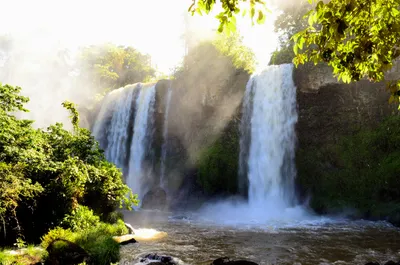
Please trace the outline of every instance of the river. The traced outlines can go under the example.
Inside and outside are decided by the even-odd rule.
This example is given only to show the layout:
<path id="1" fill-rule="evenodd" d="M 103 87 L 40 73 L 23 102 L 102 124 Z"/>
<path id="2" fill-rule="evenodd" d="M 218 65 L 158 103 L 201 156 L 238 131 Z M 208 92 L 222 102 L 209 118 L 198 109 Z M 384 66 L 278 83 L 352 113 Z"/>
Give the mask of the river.
<path id="1" fill-rule="evenodd" d="M 385 222 L 353 221 L 337 218 L 318 217 L 301 222 L 285 223 L 281 225 L 277 222 L 273 224 L 248 224 L 231 222 L 222 224 L 208 221 L 193 213 L 180 214 L 152 211 L 142 211 L 125 214 L 125 221 L 131 224 L 135 229 L 142 228 L 149 228 L 164 232 L 165 236 L 157 239 L 139 240 L 139 244 L 134 244 L 123 246 L 121 252 L 122 264 L 136 264 L 146 253 L 156 253 L 160 255 L 168 255 L 178 259 L 180 264 L 188 264 L 192 265 L 209 264 L 216 258 L 227 256 L 234 259 L 247 259 L 263 265 L 272 264 L 300 264 L 304 265 L 329 264 L 364 264 L 370 261 L 377 261 L 382 264 L 389 260 L 400 261 L 400 229 L 396 228 Z"/>

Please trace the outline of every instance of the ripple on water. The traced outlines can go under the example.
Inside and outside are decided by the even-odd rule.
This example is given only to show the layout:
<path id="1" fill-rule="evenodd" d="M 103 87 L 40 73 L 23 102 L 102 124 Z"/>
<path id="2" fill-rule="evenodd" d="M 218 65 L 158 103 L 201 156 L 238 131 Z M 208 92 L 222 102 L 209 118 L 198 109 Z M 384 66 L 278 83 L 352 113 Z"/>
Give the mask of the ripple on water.
<path id="1" fill-rule="evenodd" d="M 202 222 L 193 215 L 188 214 L 183 218 L 156 218 L 142 227 L 150 227 L 158 231 L 167 233 L 166 237 L 150 241 L 140 242 L 137 247 L 129 245 L 122 248 L 121 253 L 122 257 L 135 260 L 149 253 L 155 253 L 167 255 L 181 259 L 181 264 L 196 265 L 208 264 L 214 259 L 225 256 L 237 259 L 247 259 L 255 261 L 261 265 L 278 264 L 293 264 L 297 263 L 302 265 L 329 264 L 364 264 L 368 261 L 376 260 L 382 262 L 390 260 L 400 260 L 399 248 L 400 244 L 400 230 L 384 222 L 352 221 L 343 219 L 325 218 L 315 219 L 309 222 L 299 222 L 295 224 L 278 225 L 274 224 L 244 224 L 226 225 L 214 222 Z M 128 215 L 125 220 L 133 225 Z"/>

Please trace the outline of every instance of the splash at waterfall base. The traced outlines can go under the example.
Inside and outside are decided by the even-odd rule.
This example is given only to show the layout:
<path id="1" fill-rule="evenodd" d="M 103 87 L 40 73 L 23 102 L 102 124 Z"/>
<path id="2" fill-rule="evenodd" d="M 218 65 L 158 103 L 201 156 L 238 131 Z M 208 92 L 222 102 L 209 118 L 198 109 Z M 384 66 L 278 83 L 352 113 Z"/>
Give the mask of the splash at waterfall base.
<path id="1" fill-rule="evenodd" d="M 297 204 L 294 187 L 295 175 L 294 157 L 295 143 L 295 125 L 297 121 L 296 100 L 296 89 L 292 77 L 293 65 L 282 65 L 269 67 L 261 72 L 252 76 L 247 85 L 244 99 L 241 132 L 241 145 L 239 165 L 239 170 L 246 171 L 249 184 L 248 197 L 248 202 L 228 201 L 211 204 L 203 207 L 200 211 L 204 218 L 226 224 L 266 224 L 270 223 L 284 225 L 305 220 L 311 218 L 311 211 Z M 244 143 L 250 143 L 247 147 Z"/>

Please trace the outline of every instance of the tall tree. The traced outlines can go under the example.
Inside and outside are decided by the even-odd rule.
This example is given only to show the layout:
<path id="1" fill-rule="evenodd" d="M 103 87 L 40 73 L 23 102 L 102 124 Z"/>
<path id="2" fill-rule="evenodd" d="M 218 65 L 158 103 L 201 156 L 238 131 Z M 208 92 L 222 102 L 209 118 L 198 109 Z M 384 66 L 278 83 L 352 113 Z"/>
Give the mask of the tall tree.
<path id="1" fill-rule="evenodd" d="M 376 83 L 385 80 L 385 75 L 394 65 L 400 55 L 400 49 L 398 45 L 400 38 L 400 0 L 336 0 L 324 1 L 308 0 L 310 4 L 314 4 L 304 18 L 308 21 L 308 27 L 293 36 L 295 57 L 292 61 L 297 65 L 311 61 L 315 63 L 325 62 L 333 68 L 333 73 L 340 80 L 347 83 L 365 78 Z M 221 0 L 223 10 L 218 17 L 220 21 L 220 32 L 225 27 L 235 28 L 233 15 L 240 11 L 241 4 L 245 2 L 250 4 L 251 18 L 255 17 L 256 11 L 252 9 L 256 4 L 265 5 L 262 1 L 233 0 L 235 1 Z M 195 0 L 190 8 L 193 12 L 197 10 L 209 12 L 215 6 L 216 0 Z M 391 93 L 390 102 L 400 102 L 400 79 L 387 81 L 387 86 Z M 257 18 L 264 18 L 263 9 L 259 9 Z"/>
<path id="2" fill-rule="evenodd" d="M 356 0 L 332 0 L 327 3 L 319 1 L 314 9 L 307 14 L 309 26 L 292 37 L 296 43 L 294 50 L 296 54 L 294 61 L 296 65 L 311 61 L 315 63 L 325 62 L 333 68 L 333 72 L 339 79 L 347 83 L 365 78 L 377 82 L 385 80 L 385 73 L 391 69 L 400 55 L 400 48 L 398 44 L 400 37 L 400 0 L 372 0 L 368 1 Z M 395 101 L 399 103 L 400 87 L 399 79 L 386 82 L 391 92 L 390 102 Z"/>
<path id="3" fill-rule="evenodd" d="M 227 30 L 231 32 L 235 31 L 236 27 L 236 15 L 241 13 L 243 17 L 244 16 L 248 15 L 254 24 L 254 20 L 258 23 L 263 23 L 265 20 L 265 12 L 267 11 L 265 3 L 263 0 L 200 0 L 192 0 L 192 4 L 189 8 L 189 10 L 192 14 L 197 13 L 201 15 L 204 13 L 209 14 L 212 9 L 217 5 L 217 1 L 221 6 L 222 10 L 216 17 L 220 23 L 218 30 L 220 32 Z"/>
<path id="4" fill-rule="evenodd" d="M 117 46 L 112 44 L 104 44 L 106 45 L 92 46 L 83 48 L 81 55 L 81 70 L 84 74 L 84 78 L 87 78 L 88 83 L 102 92 L 105 89 L 113 89 L 138 82 L 143 82 L 147 81 L 155 76 L 156 71 L 151 65 L 151 59 L 149 55 L 141 53 L 132 47 Z"/>

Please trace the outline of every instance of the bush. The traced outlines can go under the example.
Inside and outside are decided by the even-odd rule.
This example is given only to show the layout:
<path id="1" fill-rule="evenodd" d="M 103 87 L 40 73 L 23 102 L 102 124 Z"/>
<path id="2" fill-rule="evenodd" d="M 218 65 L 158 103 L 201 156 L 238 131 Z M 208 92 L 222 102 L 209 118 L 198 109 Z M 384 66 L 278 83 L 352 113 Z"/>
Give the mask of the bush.
<path id="1" fill-rule="evenodd" d="M 122 220 L 118 220 L 116 224 L 112 224 L 100 223 L 96 226 L 81 230 L 73 231 L 69 229 L 65 229 L 58 227 L 48 232 L 42 239 L 41 247 L 46 248 L 57 239 L 61 239 L 69 241 L 76 244 L 85 250 L 91 256 L 91 264 L 102 265 L 102 264 L 107 265 L 113 262 L 117 262 L 119 259 L 119 254 L 120 246 L 113 238 L 113 236 L 118 236 L 129 233 Z M 59 247 L 62 248 L 61 244 Z"/>
<path id="2" fill-rule="evenodd" d="M 18 254 L 14 254 L 12 253 L 8 250 L 0 250 L 0 264 L 3 265 L 18 265 L 37 264 L 44 261 L 44 260 L 47 256 L 47 252 L 45 250 L 30 245 L 26 248 L 20 249 Z"/>
<path id="3" fill-rule="evenodd" d="M 4 191 L 0 195 L 0 234 L 5 236 L 0 242 L 4 246 L 10 245 L 15 242 L 16 238 L 21 237 L 29 243 L 39 242 L 40 237 L 50 229 L 64 224 L 76 230 L 91 226 L 100 220 L 92 214 L 94 213 L 104 220 L 119 207 L 131 208 L 132 204 L 137 204 L 137 200 L 127 185 L 123 181 L 122 172 L 111 163 L 106 160 L 103 152 L 89 130 L 84 129 L 79 127 L 79 116 L 75 105 L 70 102 L 64 102 L 63 106 L 70 111 L 73 128 L 72 132 L 64 129 L 62 124 L 56 124 L 49 127 L 45 130 L 32 128 L 32 121 L 18 119 L 12 114 L 18 111 L 24 111 L 23 104 L 29 100 L 19 94 L 22 88 L 0 85 L 0 190 Z M 78 208 L 83 205 L 88 208 Z"/>
<path id="4" fill-rule="evenodd" d="M 98 216 L 94 215 L 93 211 L 88 208 L 89 207 L 79 205 L 79 206 L 64 218 L 63 225 L 75 231 L 83 230 L 98 226 L 100 223 L 100 219 Z"/>

